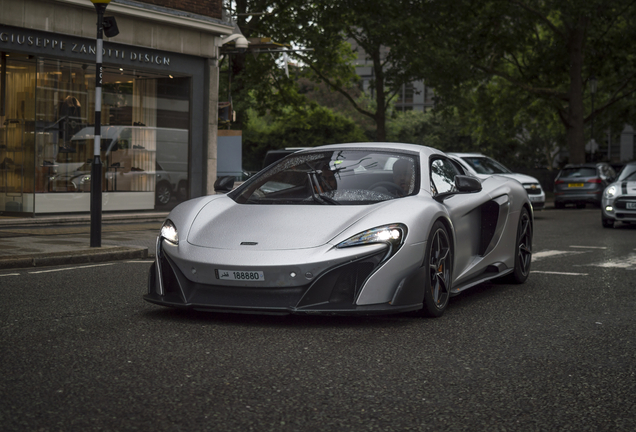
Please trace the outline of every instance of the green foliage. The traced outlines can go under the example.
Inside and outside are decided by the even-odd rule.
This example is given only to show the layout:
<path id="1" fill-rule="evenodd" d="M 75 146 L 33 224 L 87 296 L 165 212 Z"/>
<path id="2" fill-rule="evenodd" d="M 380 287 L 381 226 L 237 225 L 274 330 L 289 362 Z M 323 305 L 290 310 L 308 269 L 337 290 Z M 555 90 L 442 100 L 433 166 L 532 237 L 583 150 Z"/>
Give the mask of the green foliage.
<path id="1" fill-rule="evenodd" d="M 248 109 L 248 121 L 246 127 L 243 131 L 243 166 L 249 171 L 256 171 L 261 169 L 265 153 L 269 150 L 290 147 L 313 147 L 326 144 L 367 141 L 361 128 L 348 118 L 334 112 L 328 108 L 313 104 L 308 104 L 301 109 L 284 108 L 278 115 L 267 114 L 261 117 L 255 109 Z"/>
<path id="2" fill-rule="evenodd" d="M 627 118 L 629 110 L 623 101 L 633 99 L 636 89 L 636 79 L 632 42 L 636 34 L 636 4 L 631 0 L 615 0 L 611 2 L 577 2 L 553 0 L 459 0 L 450 2 L 446 0 L 434 0 L 417 4 L 435 21 L 425 33 L 421 28 L 427 43 L 415 44 L 414 62 L 418 62 L 424 74 L 445 104 L 453 106 L 471 105 L 485 111 L 474 117 L 479 120 L 490 119 L 487 124 L 482 122 L 476 134 L 479 143 L 487 141 L 491 132 L 500 128 L 503 133 L 514 131 L 520 118 L 513 113 L 525 111 L 538 100 L 542 101 L 542 109 L 551 110 L 551 119 L 539 119 L 530 111 L 526 117 L 536 124 L 553 125 L 553 119 L 560 121 L 560 131 L 550 140 L 557 143 L 564 135 L 572 162 L 583 162 L 585 158 L 584 146 L 589 138 L 588 125 L 603 112 Z M 487 103 L 466 102 L 475 90 L 479 93 L 497 93 L 487 96 L 499 105 L 489 110 Z M 594 74 L 599 82 L 595 107 L 592 113 L 588 79 Z M 515 96 L 509 104 L 501 97 L 506 93 Z M 525 125 L 525 129 L 532 129 L 532 125 Z M 614 107 L 622 104 L 623 110 Z"/>
<path id="3" fill-rule="evenodd" d="M 431 111 L 425 113 L 418 111 L 399 112 L 387 122 L 387 141 L 424 145 L 448 152 L 456 152 L 473 151 L 470 137 L 464 134 L 460 120 L 455 112 L 444 113 Z"/>

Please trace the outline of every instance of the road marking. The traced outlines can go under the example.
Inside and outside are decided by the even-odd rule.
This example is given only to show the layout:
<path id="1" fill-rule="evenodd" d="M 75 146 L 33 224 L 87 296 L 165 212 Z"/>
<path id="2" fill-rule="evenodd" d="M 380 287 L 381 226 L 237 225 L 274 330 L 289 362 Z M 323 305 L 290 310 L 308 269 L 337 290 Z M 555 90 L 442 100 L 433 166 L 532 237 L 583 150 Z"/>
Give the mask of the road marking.
<path id="1" fill-rule="evenodd" d="M 589 274 L 587 273 L 577 273 L 565 272 L 545 271 L 531 271 L 531 273 L 553 274 L 559 275 L 563 275 L 582 276 L 586 276 Z"/>
<path id="2" fill-rule="evenodd" d="M 144 264 L 150 263 L 154 263 L 154 260 L 150 261 L 125 261 L 128 263 L 146 263 Z"/>
<path id="3" fill-rule="evenodd" d="M 548 251 L 544 251 L 533 253 L 532 258 L 532 262 L 537 261 L 542 259 L 545 258 L 556 256 L 563 256 L 567 255 L 580 254 L 585 252 L 577 251 L 568 251 L 550 250 L 546 250 Z"/>
<path id="4" fill-rule="evenodd" d="M 617 259 L 596 263 L 589 264 L 587 265 L 606 268 L 621 268 L 629 270 L 636 270 L 636 254 L 633 254 L 625 258 Z"/>
<path id="5" fill-rule="evenodd" d="M 96 267 L 107 266 L 113 265 L 115 263 L 108 263 L 106 264 L 98 264 L 85 266 L 81 266 L 65 268 L 49 270 L 44 270 L 40 271 L 28 272 L 31 274 L 35 274 L 51 272 L 55 272 L 62 271 L 79 269 Z"/>
<path id="6" fill-rule="evenodd" d="M 577 248 L 592 249 L 607 249 L 607 247 L 588 246 L 576 246 L 572 245 L 569 247 L 573 248 Z"/>
<path id="7" fill-rule="evenodd" d="M 0 277 L 7 276 L 18 276 L 21 274 L 17 273 L 10 273 L 8 274 L 0 274 Z"/>

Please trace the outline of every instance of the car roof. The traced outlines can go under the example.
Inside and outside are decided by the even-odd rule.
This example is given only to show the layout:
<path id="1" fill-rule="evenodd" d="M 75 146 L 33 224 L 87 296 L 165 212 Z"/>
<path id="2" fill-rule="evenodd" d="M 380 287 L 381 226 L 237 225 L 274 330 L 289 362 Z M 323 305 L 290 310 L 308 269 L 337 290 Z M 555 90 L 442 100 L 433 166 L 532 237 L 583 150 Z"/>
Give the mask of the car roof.
<path id="1" fill-rule="evenodd" d="M 446 154 L 437 149 L 430 147 L 415 144 L 388 142 L 359 142 L 355 143 L 332 144 L 310 148 L 297 152 L 300 153 L 315 151 L 345 149 L 373 149 L 382 150 L 405 151 L 415 152 L 427 157 L 436 154 L 443 155 Z"/>
<path id="2" fill-rule="evenodd" d="M 607 165 L 607 163 L 603 162 L 599 162 L 597 163 L 593 163 L 573 164 L 569 164 L 565 165 L 563 169 L 572 168 L 577 168 L 584 167 L 595 168 L 602 165 Z"/>
<path id="3" fill-rule="evenodd" d="M 462 157 L 489 157 L 480 153 L 470 153 L 452 152 L 448 152 L 447 154 L 451 156 Z"/>

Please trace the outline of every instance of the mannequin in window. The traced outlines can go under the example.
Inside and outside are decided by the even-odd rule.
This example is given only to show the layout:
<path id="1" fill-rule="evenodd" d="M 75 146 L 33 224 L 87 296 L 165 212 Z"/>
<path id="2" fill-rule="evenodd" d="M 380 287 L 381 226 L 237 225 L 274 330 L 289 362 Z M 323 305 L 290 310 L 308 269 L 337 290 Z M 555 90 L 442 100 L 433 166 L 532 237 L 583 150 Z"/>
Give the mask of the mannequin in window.
<path id="1" fill-rule="evenodd" d="M 75 152 L 75 150 L 71 145 L 71 139 L 81 128 L 81 105 L 77 98 L 69 95 L 60 103 L 58 110 L 59 136 L 61 144 L 59 150 L 61 153 L 68 153 Z"/>

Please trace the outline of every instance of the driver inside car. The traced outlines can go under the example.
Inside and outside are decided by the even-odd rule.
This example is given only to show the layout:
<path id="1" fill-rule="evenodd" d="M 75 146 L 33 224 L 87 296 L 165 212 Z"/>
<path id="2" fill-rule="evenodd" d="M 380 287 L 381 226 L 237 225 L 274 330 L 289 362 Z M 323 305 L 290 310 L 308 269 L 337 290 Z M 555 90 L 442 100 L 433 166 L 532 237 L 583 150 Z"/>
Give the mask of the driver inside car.
<path id="1" fill-rule="evenodd" d="M 411 190 L 411 186 L 413 182 L 413 177 L 414 171 L 412 163 L 406 159 L 398 159 L 393 165 L 392 169 L 393 173 L 393 182 L 399 187 L 398 196 L 405 196 L 412 192 Z"/>

